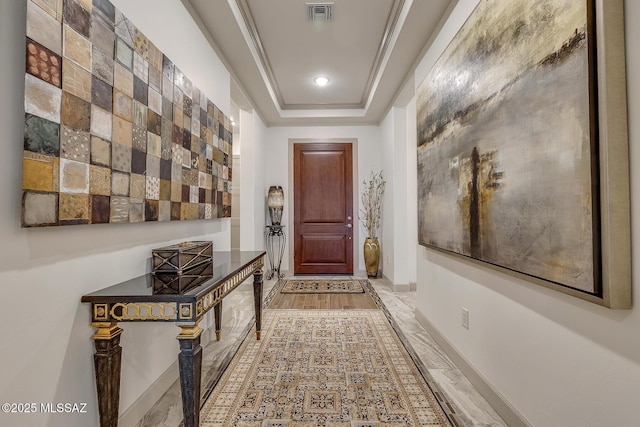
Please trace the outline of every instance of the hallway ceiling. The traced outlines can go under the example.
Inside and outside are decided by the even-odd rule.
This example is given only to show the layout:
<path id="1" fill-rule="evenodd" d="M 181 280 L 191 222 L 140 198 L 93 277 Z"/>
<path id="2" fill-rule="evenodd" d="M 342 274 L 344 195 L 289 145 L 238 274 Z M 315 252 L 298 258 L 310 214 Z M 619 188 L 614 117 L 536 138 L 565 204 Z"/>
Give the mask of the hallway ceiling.
<path id="1" fill-rule="evenodd" d="M 255 108 L 267 126 L 296 126 L 350 124 L 379 124 L 393 103 L 404 82 L 411 78 L 415 66 L 457 0 L 336 0 L 329 2 L 294 0 L 182 0 L 197 23 L 231 73 L 232 79 L 232 99 L 243 109 Z M 332 3 L 332 20 L 328 22 L 313 22 L 308 19 L 308 3 Z M 313 79 L 320 74 L 329 77 L 329 84 L 322 88 L 314 84 Z"/>

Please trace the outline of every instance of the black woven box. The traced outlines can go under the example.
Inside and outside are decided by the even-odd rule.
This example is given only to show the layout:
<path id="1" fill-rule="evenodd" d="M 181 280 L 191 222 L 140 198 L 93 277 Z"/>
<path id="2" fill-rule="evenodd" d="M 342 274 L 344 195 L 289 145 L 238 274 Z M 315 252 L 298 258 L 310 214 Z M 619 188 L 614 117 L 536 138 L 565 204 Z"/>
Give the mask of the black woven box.
<path id="1" fill-rule="evenodd" d="M 152 274 L 163 273 L 167 273 L 182 274 L 195 267 L 201 264 L 212 261 L 212 241 L 188 241 L 152 250 L 153 260 Z"/>

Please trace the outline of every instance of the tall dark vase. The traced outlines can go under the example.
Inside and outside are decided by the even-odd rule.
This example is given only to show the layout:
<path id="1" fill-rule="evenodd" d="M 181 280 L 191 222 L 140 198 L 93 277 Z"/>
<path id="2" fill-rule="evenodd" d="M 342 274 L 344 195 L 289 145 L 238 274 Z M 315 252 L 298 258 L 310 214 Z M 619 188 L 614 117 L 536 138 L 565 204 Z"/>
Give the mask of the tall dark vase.
<path id="1" fill-rule="evenodd" d="M 282 216 L 284 204 L 284 194 L 283 190 L 281 186 L 271 186 L 268 191 L 267 204 L 272 225 L 281 225 Z"/>

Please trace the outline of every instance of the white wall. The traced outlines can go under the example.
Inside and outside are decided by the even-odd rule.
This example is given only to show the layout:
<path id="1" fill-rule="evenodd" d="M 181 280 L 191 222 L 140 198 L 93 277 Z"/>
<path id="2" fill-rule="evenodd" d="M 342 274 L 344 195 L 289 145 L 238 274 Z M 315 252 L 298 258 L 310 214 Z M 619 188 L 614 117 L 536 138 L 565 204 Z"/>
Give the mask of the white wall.
<path id="1" fill-rule="evenodd" d="M 271 148 L 269 144 L 266 127 L 258 115 L 254 111 L 253 118 L 253 124 L 254 136 L 253 147 L 255 163 L 251 166 L 245 165 L 245 167 L 253 167 L 254 178 L 252 187 L 253 191 L 251 195 L 254 201 L 254 209 L 251 213 L 254 226 L 253 235 L 254 246 L 251 250 L 264 250 L 265 247 L 264 236 L 267 209 L 266 205 L 267 187 L 265 187 L 265 177 L 268 164 L 265 160 L 266 154 Z"/>
<path id="2" fill-rule="evenodd" d="M 215 249 L 229 249 L 229 220 L 189 221 L 167 223 L 119 224 L 20 229 L 22 143 L 24 120 L 25 1 L 0 1 L 0 51 L 3 57 L 0 63 L 0 143 L 4 150 L 0 160 L 0 286 L 0 317 L 4 326 L 0 349 L 0 402 L 88 402 L 88 415 L 8 415 L 0 413 L 0 425 L 25 426 L 98 426 L 93 364 L 93 348 L 90 306 L 80 302 L 81 295 L 145 273 L 152 248 L 179 241 L 193 239 L 213 240 Z M 112 0 L 150 39 L 178 65 L 197 87 L 201 88 L 216 105 L 229 115 L 229 75 L 179 2 L 168 0 Z M 179 328 L 172 325 L 122 323 L 123 358 L 120 409 L 122 413 L 177 359 Z"/>
<path id="3" fill-rule="evenodd" d="M 417 316 L 425 318 L 487 382 L 533 426 L 638 426 L 638 393 L 640 389 L 640 346 L 638 338 L 640 327 L 640 308 L 637 299 L 632 310 L 612 310 L 467 262 L 460 258 L 419 247 L 418 251 Z M 640 3 L 627 1 L 625 5 L 628 90 L 632 218 L 640 213 L 640 76 L 640 29 L 633 19 L 640 16 Z M 415 81 L 419 83 L 476 4 L 478 0 L 460 0 L 451 17 L 417 69 Z M 633 222 L 631 231 L 633 247 L 640 244 L 640 223 Z M 470 310 L 470 327 L 467 331 L 460 324 L 462 306 Z M 633 293 L 640 296 L 640 278 L 636 274 L 633 279 Z M 633 253 L 634 272 L 640 265 L 640 250 Z M 415 114 L 415 103 L 411 103 L 409 114 Z"/>
<path id="4" fill-rule="evenodd" d="M 287 235 L 287 245 L 283 259 L 281 269 L 286 271 L 293 267 L 293 229 L 292 216 L 293 190 L 291 185 L 293 181 L 292 154 L 289 149 L 289 139 L 350 139 L 357 140 L 357 147 L 354 147 L 354 160 L 357 164 L 353 171 L 354 177 L 358 186 L 353 189 L 355 198 L 360 202 L 360 185 L 363 179 L 369 176 L 371 169 L 376 171 L 382 168 L 381 138 L 378 126 L 322 126 L 320 127 L 277 127 L 267 128 L 265 132 L 265 150 L 263 154 L 265 173 L 263 195 L 266 199 L 268 187 L 272 185 L 279 185 L 283 187 L 285 198 L 285 204 L 283 214 L 283 222 Z M 357 220 L 358 206 L 354 206 L 354 228 L 358 228 L 358 234 L 354 233 L 354 245 L 355 249 L 354 266 L 355 271 L 365 271 L 362 246 L 365 236 Z"/>
<path id="5" fill-rule="evenodd" d="M 415 234 L 408 234 L 412 228 L 413 214 L 409 209 L 410 199 L 416 193 L 410 193 L 410 188 L 415 188 L 415 184 L 409 181 L 408 155 L 409 151 L 415 151 L 415 145 L 410 142 L 409 134 L 415 134 L 414 128 L 410 131 L 407 126 L 407 109 L 400 106 L 393 106 L 379 128 L 383 139 L 385 189 L 382 222 L 382 254 L 381 265 L 383 269 L 383 274 L 398 290 L 408 287 L 410 283 L 415 283 L 415 265 L 412 261 L 415 257 L 414 246 Z"/>
<path id="6" fill-rule="evenodd" d="M 396 170 L 394 150 L 395 144 L 398 143 L 395 138 L 395 130 L 397 126 L 394 115 L 395 108 L 392 108 L 380 125 L 379 130 L 381 136 L 382 156 L 382 164 L 383 175 L 386 182 L 385 187 L 385 193 L 383 199 L 383 206 L 381 222 L 381 228 L 379 232 L 381 251 L 380 267 L 383 276 L 393 282 L 395 278 L 395 270 L 393 260 L 395 260 L 395 244 L 394 240 L 395 232 L 395 218 L 396 213 L 393 206 L 394 198 L 394 184 L 397 180 L 395 174 Z M 368 180 L 369 175 L 362 177 L 362 180 Z"/>

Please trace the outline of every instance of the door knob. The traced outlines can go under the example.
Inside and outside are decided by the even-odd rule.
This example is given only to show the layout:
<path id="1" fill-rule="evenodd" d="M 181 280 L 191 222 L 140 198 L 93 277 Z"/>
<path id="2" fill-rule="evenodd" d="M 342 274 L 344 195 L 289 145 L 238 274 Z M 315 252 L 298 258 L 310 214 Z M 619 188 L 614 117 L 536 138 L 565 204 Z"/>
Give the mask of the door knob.
<path id="1" fill-rule="evenodd" d="M 352 220 L 352 217 L 351 216 L 347 216 L 347 220 Z"/>
<path id="2" fill-rule="evenodd" d="M 347 224 L 348 229 L 349 228 L 352 228 L 352 224 L 348 223 L 350 224 Z"/>

